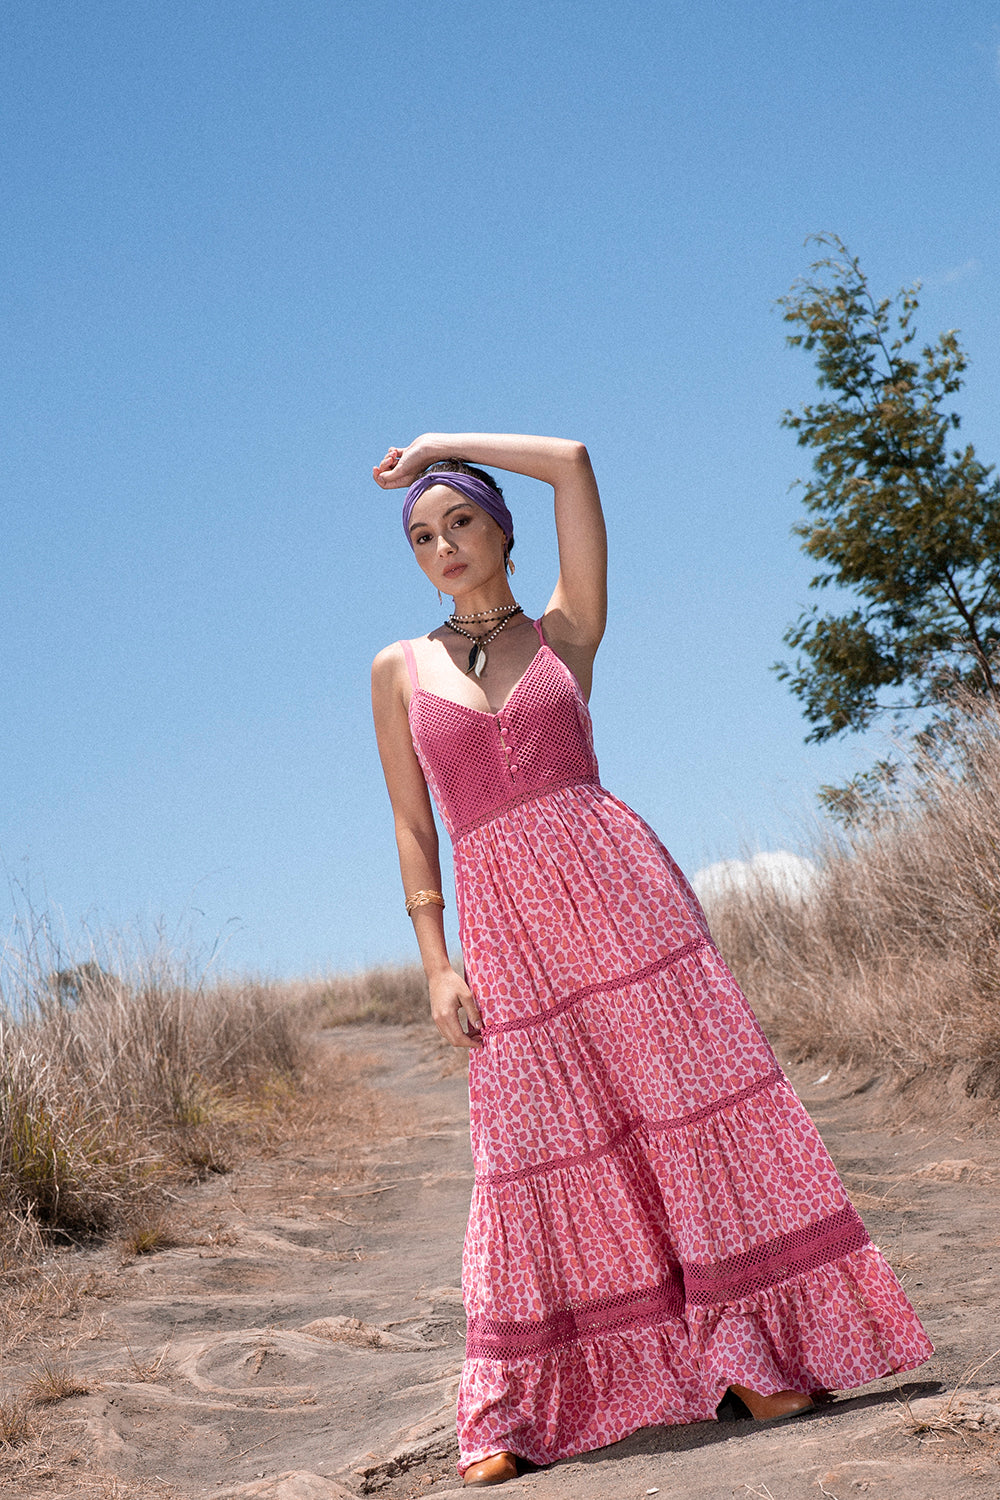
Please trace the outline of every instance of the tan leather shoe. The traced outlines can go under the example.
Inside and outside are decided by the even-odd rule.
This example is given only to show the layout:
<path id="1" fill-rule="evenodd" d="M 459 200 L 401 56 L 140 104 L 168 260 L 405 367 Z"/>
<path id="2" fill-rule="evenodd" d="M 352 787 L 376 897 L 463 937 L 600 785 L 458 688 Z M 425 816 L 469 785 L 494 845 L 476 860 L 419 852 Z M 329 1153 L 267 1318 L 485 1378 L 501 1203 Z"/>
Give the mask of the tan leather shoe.
<path id="1" fill-rule="evenodd" d="M 813 1409 L 814 1403 L 810 1396 L 804 1393 L 790 1390 L 781 1391 L 767 1396 L 761 1395 L 735 1383 L 728 1388 L 747 1409 L 753 1419 L 760 1422 L 776 1422 L 790 1419 Z"/>
<path id="2" fill-rule="evenodd" d="M 471 1487 L 498 1484 L 518 1476 L 515 1456 L 508 1452 L 500 1452 L 470 1466 L 464 1473 L 464 1484 Z"/>

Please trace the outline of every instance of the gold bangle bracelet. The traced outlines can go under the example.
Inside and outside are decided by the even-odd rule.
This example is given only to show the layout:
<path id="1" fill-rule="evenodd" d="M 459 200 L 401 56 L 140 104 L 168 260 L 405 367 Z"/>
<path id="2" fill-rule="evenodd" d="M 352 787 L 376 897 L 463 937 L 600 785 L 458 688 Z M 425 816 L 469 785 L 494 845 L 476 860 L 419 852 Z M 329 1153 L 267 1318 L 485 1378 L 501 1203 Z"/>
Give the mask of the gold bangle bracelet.
<path id="1" fill-rule="evenodd" d="M 405 908 L 407 915 L 412 915 L 413 911 L 419 907 L 432 905 L 444 908 L 446 903 L 442 893 L 434 890 L 419 890 L 405 900 Z"/>

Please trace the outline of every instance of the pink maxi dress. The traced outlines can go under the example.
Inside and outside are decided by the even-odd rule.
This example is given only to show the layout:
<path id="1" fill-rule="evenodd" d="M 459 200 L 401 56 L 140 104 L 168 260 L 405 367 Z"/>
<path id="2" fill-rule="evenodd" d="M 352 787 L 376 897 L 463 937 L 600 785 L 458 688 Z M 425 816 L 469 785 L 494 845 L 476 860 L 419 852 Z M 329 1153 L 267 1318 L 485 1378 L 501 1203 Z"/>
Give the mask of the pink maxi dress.
<path id="1" fill-rule="evenodd" d="M 412 684 L 409 713 L 414 747 L 452 841 L 465 972 L 483 1016 L 485 1046 L 471 1054 L 469 1076 L 474 1185 L 462 1264 L 468 1345 L 458 1403 L 459 1469 L 504 1449 L 541 1465 L 613 1442 L 644 1426 L 709 1420 L 732 1382 L 762 1393 L 847 1389 L 921 1364 L 934 1350 L 894 1275 L 865 1230 L 818 1135 L 714 943 L 694 891 L 647 823 L 600 785 L 587 705 L 569 668 L 546 644 L 538 624 L 540 647 L 501 711 L 472 710 L 420 688 L 410 643 L 402 643 Z"/>

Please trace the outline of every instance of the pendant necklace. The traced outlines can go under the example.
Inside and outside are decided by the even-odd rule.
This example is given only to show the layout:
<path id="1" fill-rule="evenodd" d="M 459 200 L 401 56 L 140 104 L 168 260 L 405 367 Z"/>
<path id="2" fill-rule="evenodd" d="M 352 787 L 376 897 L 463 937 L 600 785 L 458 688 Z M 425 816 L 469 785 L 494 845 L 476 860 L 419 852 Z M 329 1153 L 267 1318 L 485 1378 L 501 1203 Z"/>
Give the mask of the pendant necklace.
<path id="1" fill-rule="evenodd" d="M 473 642 L 469 655 L 466 675 L 474 675 L 480 678 L 487 664 L 486 647 L 516 615 L 523 613 L 521 605 L 503 606 L 506 612 L 500 622 L 482 636 L 477 636 L 457 622 L 471 617 L 452 615 L 445 623 L 449 628 Z M 495 616 L 499 611 L 480 612 L 487 616 Z"/>

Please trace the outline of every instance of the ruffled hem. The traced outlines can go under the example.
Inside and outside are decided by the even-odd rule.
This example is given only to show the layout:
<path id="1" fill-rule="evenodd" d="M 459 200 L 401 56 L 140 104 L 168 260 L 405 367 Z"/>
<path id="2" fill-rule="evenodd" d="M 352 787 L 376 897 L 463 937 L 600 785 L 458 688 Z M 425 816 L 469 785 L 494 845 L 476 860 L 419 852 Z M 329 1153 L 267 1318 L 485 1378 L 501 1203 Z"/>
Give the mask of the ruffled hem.
<path id="1" fill-rule="evenodd" d="M 871 1245 L 735 1303 L 687 1308 L 684 1316 L 661 1315 L 655 1324 L 596 1334 L 522 1360 L 466 1359 L 458 1405 L 459 1471 L 499 1450 L 511 1451 L 534 1463 L 545 1464 L 615 1442 L 646 1426 L 711 1420 L 727 1388 L 735 1382 L 766 1395 L 785 1389 L 808 1391 L 853 1389 L 889 1374 L 914 1369 L 934 1351 L 884 1257 Z"/>

